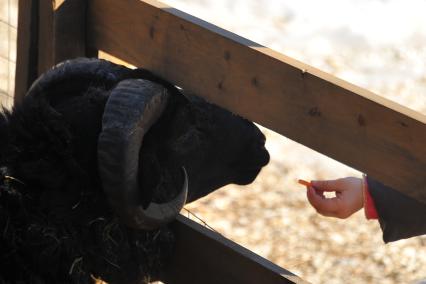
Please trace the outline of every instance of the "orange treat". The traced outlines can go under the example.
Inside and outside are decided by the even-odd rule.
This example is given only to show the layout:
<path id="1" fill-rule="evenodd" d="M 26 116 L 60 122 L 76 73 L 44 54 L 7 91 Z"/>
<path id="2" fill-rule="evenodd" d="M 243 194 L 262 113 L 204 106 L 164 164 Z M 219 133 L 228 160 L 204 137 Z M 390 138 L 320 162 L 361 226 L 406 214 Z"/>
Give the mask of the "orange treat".
<path id="1" fill-rule="evenodd" d="M 310 182 L 300 179 L 298 181 L 299 184 L 306 186 L 312 186 Z"/>

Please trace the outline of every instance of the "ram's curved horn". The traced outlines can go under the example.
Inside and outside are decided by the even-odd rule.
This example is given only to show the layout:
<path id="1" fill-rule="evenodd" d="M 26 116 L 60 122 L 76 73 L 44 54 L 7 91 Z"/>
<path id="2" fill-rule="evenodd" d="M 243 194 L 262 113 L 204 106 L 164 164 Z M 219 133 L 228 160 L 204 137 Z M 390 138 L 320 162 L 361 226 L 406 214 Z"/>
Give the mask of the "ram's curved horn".
<path id="1" fill-rule="evenodd" d="M 125 223 L 132 227 L 147 230 L 156 228 L 174 219 L 185 204 L 188 190 L 188 184 L 186 172 L 184 170 L 185 180 L 182 190 L 174 200 L 162 204 L 150 203 L 146 210 L 140 204 L 140 192 L 138 181 L 139 152 L 142 144 L 143 137 L 148 130 L 160 117 L 166 105 L 168 95 L 167 90 L 160 85 L 141 79 L 131 79 L 122 81 L 112 90 L 104 111 L 101 133 L 98 142 L 98 167 L 104 190 L 117 213 Z"/>

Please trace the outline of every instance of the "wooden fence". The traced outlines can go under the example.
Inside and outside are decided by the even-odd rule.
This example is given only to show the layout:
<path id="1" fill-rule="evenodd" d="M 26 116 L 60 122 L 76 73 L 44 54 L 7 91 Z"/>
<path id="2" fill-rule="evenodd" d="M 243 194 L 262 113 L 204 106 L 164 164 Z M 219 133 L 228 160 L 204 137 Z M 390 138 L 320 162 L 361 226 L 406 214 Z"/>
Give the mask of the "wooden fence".
<path id="1" fill-rule="evenodd" d="M 177 85 L 328 156 L 366 173 L 370 176 L 422 202 L 426 202 L 426 117 L 413 111 L 255 43 L 154 0 L 55 0 L 19 0 L 18 50 L 15 101 L 20 101 L 33 80 L 41 73 L 62 60 L 79 56 L 97 56 L 99 49 L 134 65 L 149 69 Z M 165 277 L 165 283 L 303 283 L 300 278 L 237 245 L 181 216 L 174 224 L 178 237 L 178 246 L 172 267 Z"/>

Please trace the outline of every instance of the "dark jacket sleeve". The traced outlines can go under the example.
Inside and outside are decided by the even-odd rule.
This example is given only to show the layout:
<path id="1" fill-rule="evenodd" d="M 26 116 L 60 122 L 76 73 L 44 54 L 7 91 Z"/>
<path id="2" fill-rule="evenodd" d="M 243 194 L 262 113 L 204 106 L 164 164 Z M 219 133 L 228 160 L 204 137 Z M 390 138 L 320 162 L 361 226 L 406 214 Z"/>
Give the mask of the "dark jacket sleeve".
<path id="1" fill-rule="evenodd" d="M 383 232 L 383 239 L 385 243 L 416 236 L 426 234 L 426 204 L 405 195 L 370 178 L 367 178 L 368 188 L 371 195 L 374 201 L 379 218 L 380 225 Z"/>

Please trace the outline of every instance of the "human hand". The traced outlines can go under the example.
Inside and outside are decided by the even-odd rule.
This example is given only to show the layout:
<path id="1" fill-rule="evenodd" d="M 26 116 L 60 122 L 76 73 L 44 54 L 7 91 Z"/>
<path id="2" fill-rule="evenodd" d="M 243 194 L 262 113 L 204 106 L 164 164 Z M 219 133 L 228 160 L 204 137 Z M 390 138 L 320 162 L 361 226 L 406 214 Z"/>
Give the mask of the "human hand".
<path id="1" fill-rule="evenodd" d="M 320 214 L 325 216 L 346 219 L 354 213 L 363 208 L 363 179 L 354 177 L 347 177 L 334 180 L 325 180 L 311 181 L 311 185 L 307 187 L 307 198 L 310 203 L 316 210 Z M 323 195 L 325 191 L 330 192 L 335 192 L 336 197 L 331 198 L 327 198 Z"/>

